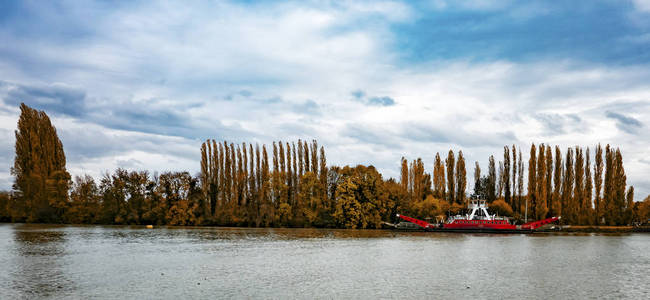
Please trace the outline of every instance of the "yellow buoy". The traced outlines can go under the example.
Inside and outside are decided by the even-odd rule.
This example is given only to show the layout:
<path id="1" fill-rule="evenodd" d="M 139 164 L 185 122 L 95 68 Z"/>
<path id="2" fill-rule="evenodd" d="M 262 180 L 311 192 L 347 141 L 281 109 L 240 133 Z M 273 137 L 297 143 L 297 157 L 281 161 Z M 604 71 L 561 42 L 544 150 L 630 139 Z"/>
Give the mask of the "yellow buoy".
<path id="1" fill-rule="evenodd" d="M 149 229 L 153 229 L 153 225 L 146 225 L 146 228 Z"/>

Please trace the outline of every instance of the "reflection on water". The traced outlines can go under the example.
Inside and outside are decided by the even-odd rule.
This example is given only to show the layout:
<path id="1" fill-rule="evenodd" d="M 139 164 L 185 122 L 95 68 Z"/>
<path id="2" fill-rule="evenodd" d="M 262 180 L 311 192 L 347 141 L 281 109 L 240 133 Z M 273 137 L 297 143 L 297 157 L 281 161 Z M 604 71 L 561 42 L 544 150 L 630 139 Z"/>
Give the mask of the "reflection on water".
<path id="1" fill-rule="evenodd" d="M 210 228 L 167 227 L 151 229 L 123 226 L 57 226 L 0 224 L 0 299 L 23 298 L 262 298 L 448 298 L 465 297 L 490 298 L 494 297 L 529 298 L 650 298 L 650 290 L 646 282 L 650 281 L 650 236 L 641 234 L 562 234 L 506 235 L 403 232 L 372 230 Z"/>
<path id="2" fill-rule="evenodd" d="M 65 233 L 54 227 L 50 229 L 41 226 L 17 225 L 13 233 L 14 249 L 17 255 L 13 256 L 13 260 L 7 263 L 8 268 L 13 296 L 23 297 L 64 295 L 73 291 L 73 284 L 64 273 L 64 262 L 60 258 L 64 258 Z"/>

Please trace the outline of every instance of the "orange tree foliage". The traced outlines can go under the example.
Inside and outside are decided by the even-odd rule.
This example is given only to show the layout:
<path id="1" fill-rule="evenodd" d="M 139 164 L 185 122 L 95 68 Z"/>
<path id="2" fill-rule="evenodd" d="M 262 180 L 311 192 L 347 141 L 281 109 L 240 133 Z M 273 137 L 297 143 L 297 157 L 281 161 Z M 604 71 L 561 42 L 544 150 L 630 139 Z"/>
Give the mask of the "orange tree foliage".
<path id="1" fill-rule="evenodd" d="M 13 193 L 0 192 L 0 221 L 53 222 L 80 223 L 260 226 L 371 228 L 379 228 L 383 222 L 395 222 L 395 213 L 408 214 L 420 218 L 434 218 L 458 213 L 464 210 L 467 184 L 464 155 L 460 150 L 457 157 L 450 149 L 445 161 L 436 153 L 431 174 L 426 171 L 422 159 L 401 160 L 401 177 L 399 182 L 391 178 L 387 180 L 372 166 L 327 166 L 324 148 L 315 141 L 274 142 L 270 156 L 266 145 L 238 144 L 208 140 L 201 147 L 201 172 L 196 178 L 187 172 L 168 172 L 152 176 L 148 171 L 131 171 L 120 169 L 107 173 L 97 182 L 90 176 L 76 176 L 72 182 L 66 168 L 63 147 L 47 115 L 21 104 L 21 114 L 16 132 L 16 157 L 12 173 L 15 177 Z M 532 144 L 528 164 L 528 194 L 524 194 L 523 174 L 525 162 L 520 149 L 518 158 L 513 144 L 511 158 L 508 147 L 504 147 L 504 162 L 498 162 L 503 168 L 497 177 L 494 159 L 491 155 L 487 175 L 481 178 L 478 163 L 475 176 L 475 195 L 481 195 L 491 202 L 492 211 L 521 220 L 528 202 L 528 217 L 538 219 L 560 214 L 571 224 L 601 224 L 618 225 L 647 221 L 650 213 L 650 200 L 634 203 L 634 187 L 627 187 L 621 151 L 606 145 L 604 156 L 601 145 L 596 146 L 592 177 L 589 153 L 578 146 L 569 148 L 563 161 L 559 147 L 555 147 L 555 158 L 551 146 L 542 144 L 537 147 Z M 504 192 L 507 199 L 497 199 L 497 182 Z"/>

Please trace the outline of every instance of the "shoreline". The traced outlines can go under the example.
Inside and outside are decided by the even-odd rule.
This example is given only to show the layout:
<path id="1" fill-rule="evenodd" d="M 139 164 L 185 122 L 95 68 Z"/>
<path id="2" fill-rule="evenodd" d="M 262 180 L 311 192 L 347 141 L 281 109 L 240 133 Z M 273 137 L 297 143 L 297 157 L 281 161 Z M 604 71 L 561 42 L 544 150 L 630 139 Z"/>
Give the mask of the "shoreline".
<path id="1" fill-rule="evenodd" d="M 187 226 L 179 225 L 163 225 L 141 224 L 79 224 L 57 223 L 31 223 L 9 222 L 0 222 L 0 224 L 35 225 L 54 226 L 54 227 L 77 226 L 97 226 L 120 227 L 131 227 L 147 229 L 170 228 L 213 228 L 236 229 L 306 229 L 329 230 L 360 230 L 383 231 L 414 232 L 427 232 L 423 230 L 403 230 L 391 228 L 376 228 L 354 229 L 330 227 L 258 227 L 236 226 L 200 225 L 191 225 Z M 650 225 L 636 226 L 599 226 L 577 225 L 564 225 L 558 229 L 541 229 L 528 233 L 606 233 L 650 233 Z"/>

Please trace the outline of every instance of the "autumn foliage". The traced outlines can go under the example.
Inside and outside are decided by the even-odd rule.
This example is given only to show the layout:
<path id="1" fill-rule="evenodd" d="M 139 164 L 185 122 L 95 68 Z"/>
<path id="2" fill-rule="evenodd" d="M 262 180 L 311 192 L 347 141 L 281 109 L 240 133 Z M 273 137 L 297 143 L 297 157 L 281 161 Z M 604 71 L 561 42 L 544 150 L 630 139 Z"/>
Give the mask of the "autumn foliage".
<path id="1" fill-rule="evenodd" d="M 67 171 L 63 146 L 47 115 L 23 104 L 16 132 L 16 154 L 14 166 L 11 171 L 15 178 L 12 192 L 0 192 L 0 221 L 105 224 L 141 224 L 303 227 L 380 228 L 383 222 L 394 222 L 396 212 L 434 221 L 464 211 L 469 197 L 487 199 L 492 210 L 520 222 L 524 219 L 541 219 L 551 216 L 563 216 L 562 221 L 569 224 L 598 225 L 618 225 L 647 221 L 650 216 L 650 198 L 634 203 L 634 187 L 627 187 L 621 151 L 610 146 L 597 145 L 592 153 L 589 148 L 569 147 L 564 154 L 559 146 L 531 144 L 527 164 L 520 146 L 504 146 L 502 161 L 490 155 L 487 172 L 482 173 L 478 161 L 474 165 L 473 180 L 468 182 L 465 158 L 462 151 L 435 154 L 432 168 L 429 174 L 422 159 L 400 159 L 400 180 L 386 179 L 372 166 L 328 166 L 324 149 L 316 140 L 278 141 L 268 145 L 208 140 L 201 145 L 200 172 L 196 177 L 187 172 L 167 172 L 160 174 L 120 169 L 104 174 L 98 181 L 87 175 L 71 177 Z M 468 194 L 469 183 L 473 186 L 473 192 Z"/>

